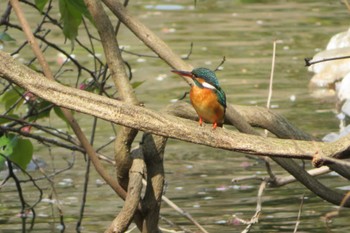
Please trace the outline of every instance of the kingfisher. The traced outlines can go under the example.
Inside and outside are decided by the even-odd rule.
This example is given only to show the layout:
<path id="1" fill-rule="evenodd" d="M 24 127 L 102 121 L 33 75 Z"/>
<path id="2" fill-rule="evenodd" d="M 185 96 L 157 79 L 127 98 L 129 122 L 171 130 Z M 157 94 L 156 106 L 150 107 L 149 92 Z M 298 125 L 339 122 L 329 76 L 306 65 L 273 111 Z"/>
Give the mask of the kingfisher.
<path id="1" fill-rule="evenodd" d="M 222 127 L 224 119 L 226 108 L 226 96 L 223 90 L 220 86 L 216 74 L 212 70 L 205 68 L 196 68 L 191 71 L 171 70 L 173 72 L 182 76 L 190 77 L 193 81 L 193 84 L 191 84 L 190 96 L 190 100 L 192 105 L 197 113 L 199 117 L 199 123 L 202 127 L 203 121 L 213 124 L 212 128 L 216 130 L 217 126 Z"/>

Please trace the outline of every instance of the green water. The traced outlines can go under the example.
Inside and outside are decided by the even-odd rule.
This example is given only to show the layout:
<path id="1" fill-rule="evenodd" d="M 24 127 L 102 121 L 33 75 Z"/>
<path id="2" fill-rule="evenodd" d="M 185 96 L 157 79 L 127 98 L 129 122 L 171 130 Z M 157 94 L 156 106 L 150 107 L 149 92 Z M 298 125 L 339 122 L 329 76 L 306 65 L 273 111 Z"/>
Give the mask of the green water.
<path id="1" fill-rule="evenodd" d="M 338 130 L 338 122 L 334 113 L 335 106 L 332 100 L 324 98 L 314 98 L 307 85 L 312 74 L 308 73 L 303 61 L 304 57 L 312 57 L 318 49 L 324 48 L 331 36 L 348 28 L 349 13 L 339 1 L 228 1 L 197 1 L 197 7 L 193 8 L 193 1 L 158 1 L 131 1 L 129 10 L 173 48 L 176 53 L 183 55 L 189 53 L 191 41 L 194 48 L 188 62 L 194 66 L 203 66 L 214 69 L 225 56 L 226 60 L 221 71 L 217 75 L 230 103 L 252 106 L 265 106 L 268 93 L 273 41 L 278 40 L 282 42 L 277 45 L 272 105 L 275 111 L 282 114 L 295 125 L 313 135 L 321 137 L 330 132 Z M 190 144 L 170 139 L 166 149 L 165 166 L 167 186 L 165 195 L 190 214 L 210 232 L 242 232 L 244 225 L 231 223 L 233 214 L 247 220 L 255 213 L 256 196 L 261 181 L 251 180 L 232 185 L 231 178 L 255 175 L 262 177 L 267 176 L 264 164 L 240 154 Z M 345 210 L 327 226 L 323 218 L 325 214 L 334 210 L 334 206 L 323 201 L 305 189 L 299 184 L 295 183 L 281 188 L 268 188 L 264 191 L 261 217 L 258 224 L 254 225 L 251 232 L 293 232 L 299 209 L 301 196 L 305 195 L 298 232 L 349 232 L 349 211 Z M 136 90 L 139 100 L 144 102 L 146 106 L 155 110 L 160 110 L 166 106 L 174 99 L 181 97 L 188 87 L 179 77 L 171 73 L 169 67 L 158 59 L 124 54 L 124 58 L 129 62 L 134 71 L 134 81 L 146 81 Z M 123 204 L 106 185 L 97 186 L 99 176 L 92 170 L 88 197 L 82 233 L 104 231 Z M 75 226 L 79 212 L 83 186 L 82 178 L 85 172 L 85 162 L 78 154 L 74 168 L 55 177 L 57 193 L 64 212 L 66 232 L 75 232 Z M 0 190 L 0 232 L 19 232 L 21 228 L 21 219 L 17 216 L 21 208 L 14 183 L 10 182 Z M 41 202 L 36 209 L 37 218 L 33 232 L 59 232 L 59 221 L 57 209 L 47 202 Z M 53 147 L 49 150 L 41 144 L 34 154 L 48 162 L 48 171 L 54 169 L 58 170 L 67 166 L 64 158 L 71 159 L 72 155 L 61 149 Z M 130 51 L 149 55 L 153 53 L 122 26 L 119 36 L 119 43 Z M 163 216 L 180 225 L 197 232 L 196 228 L 167 205 L 163 204 L 161 212 Z M 114 136 L 109 123 L 99 121 L 95 144 L 96 148 L 105 143 L 106 138 Z M 349 183 L 333 175 L 325 175 L 320 179 L 333 188 L 346 187 Z M 28 184 L 24 184 L 24 192 L 28 201 L 34 201 L 39 193 Z M 78 114 L 78 118 L 85 131 L 89 133 L 92 119 Z M 45 182 L 38 182 L 44 189 L 44 198 L 48 198 L 52 188 Z M 75 51 L 77 58 L 87 63 L 90 60 L 79 51 Z M 113 146 L 108 146 L 101 153 L 113 157 Z M 274 164 L 273 169 L 278 176 L 286 174 Z M 56 54 L 51 51 L 50 64 L 55 64 Z M 56 39 L 57 44 L 70 47 L 62 41 Z M 161 227 L 170 228 L 166 223 L 161 220 Z M 113 168 L 106 164 L 107 169 L 114 175 Z M 22 57 L 31 57 L 30 49 Z M 74 73 L 67 72 L 64 77 L 74 76 Z M 39 172 L 32 172 L 33 177 L 40 176 Z M 11 51 L 12 47 L 5 47 L 5 51 Z M 56 122 L 54 118 L 49 124 Z M 71 183 L 64 179 L 71 179 Z"/>

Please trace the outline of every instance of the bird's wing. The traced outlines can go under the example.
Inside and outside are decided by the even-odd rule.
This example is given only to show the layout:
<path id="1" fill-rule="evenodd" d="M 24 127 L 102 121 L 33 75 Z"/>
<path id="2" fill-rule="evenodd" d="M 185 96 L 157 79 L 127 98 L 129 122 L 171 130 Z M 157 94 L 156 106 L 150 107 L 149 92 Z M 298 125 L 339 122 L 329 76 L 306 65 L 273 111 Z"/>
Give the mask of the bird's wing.
<path id="1" fill-rule="evenodd" d="M 218 86 L 217 88 L 216 86 L 216 91 L 218 98 L 219 103 L 226 109 L 226 96 L 224 91 Z"/>

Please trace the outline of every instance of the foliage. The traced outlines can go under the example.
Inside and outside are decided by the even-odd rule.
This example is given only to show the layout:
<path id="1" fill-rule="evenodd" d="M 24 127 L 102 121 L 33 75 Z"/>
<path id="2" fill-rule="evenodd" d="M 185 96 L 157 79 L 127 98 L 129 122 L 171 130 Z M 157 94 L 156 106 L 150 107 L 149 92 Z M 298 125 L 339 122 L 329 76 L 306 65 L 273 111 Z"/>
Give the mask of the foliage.
<path id="1" fill-rule="evenodd" d="M 2 157 L 5 156 L 12 161 L 12 162 L 21 167 L 21 169 L 25 170 L 30 161 L 31 161 L 33 153 L 33 146 L 30 140 L 29 139 L 25 139 L 17 135 L 11 134 L 7 134 L 9 135 L 2 135 L 0 138 L 0 151 L 3 156 L 2 156 L 0 156 L 0 167 L 4 167 L 4 162 L 6 161 L 4 157 Z"/>
<path id="2" fill-rule="evenodd" d="M 82 17 L 84 16 L 91 20 L 91 17 L 83 1 L 84 0 L 59 0 L 59 7 L 61 15 L 61 19 L 63 23 L 63 32 L 66 37 L 71 40 L 75 39 L 78 33 L 78 28 L 82 21 Z"/>
<path id="3" fill-rule="evenodd" d="M 4 32 L 1 32 L 0 35 L 0 43 L 8 42 L 11 41 L 15 41 L 15 39 L 11 37 L 8 33 Z"/>
<path id="4" fill-rule="evenodd" d="M 84 17 L 88 18 L 92 23 L 92 18 L 83 0 L 59 0 L 58 2 L 59 6 L 59 10 L 61 15 L 61 19 L 63 26 L 63 32 L 66 38 L 70 39 L 72 42 L 77 37 L 78 33 L 79 26 L 81 25 L 83 17 Z M 35 3 L 37 7 L 40 11 L 43 11 L 45 6 L 48 2 L 48 0 L 35 0 Z"/>

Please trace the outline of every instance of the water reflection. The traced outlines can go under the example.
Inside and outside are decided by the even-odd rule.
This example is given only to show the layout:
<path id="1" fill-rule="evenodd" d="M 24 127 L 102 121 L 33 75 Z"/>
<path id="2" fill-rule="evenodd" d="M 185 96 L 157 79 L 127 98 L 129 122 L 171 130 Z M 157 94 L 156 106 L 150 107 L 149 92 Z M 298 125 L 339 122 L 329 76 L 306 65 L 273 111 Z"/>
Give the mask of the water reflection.
<path id="1" fill-rule="evenodd" d="M 334 102 L 312 98 L 307 87 L 311 75 L 304 66 L 304 57 L 311 57 L 317 49 L 324 47 L 330 36 L 348 27 L 349 16 L 345 7 L 337 3 L 306 1 L 197 1 L 197 8 L 191 8 L 193 2 L 168 4 L 168 1 L 156 1 L 145 5 L 144 1 L 130 2 L 130 11 L 165 40 L 179 54 L 188 54 L 191 41 L 194 45 L 189 62 L 195 66 L 203 66 L 213 69 L 226 57 L 223 70 L 218 72 L 218 76 L 230 102 L 238 104 L 265 106 L 270 72 L 273 41 L 278 39 L 284 42 L 277 47 L 277 56 L 272 104 L 277 112 L 281 113 L 302 129 L 320 137 L 339 128 L 334 112 Z M 257 160 L 247 158 L 243 155 L 171 140 L 166 149 L 165 161 L 167 185 L 166 195 L 200 222 L 210 232 L 239 232 L 245 227 L 235 221 L 232 215 L 248 220 L 255 212 L 257 191 L 260 184 L 258 179 L 231 184 L 231 180 L 237 177 L 248 176 L 267 177 L 264 164 Z M 328 229 L 323 217 L 335 208 L 304 189 L 301 185 L 296 183 L 280 188 L 269 188 L 264 191 L 263 200 L 263 211 L 259 223 L 253 227 L 252 232 L 292 232 L 295 226 L 302 196 L 305 195 L 299 232 L 324 232 Z M 140 100 L 144 101 L 147 107 L 155 109 L 162 109 L 172 100 L 180 96 L 189 88 L 170 72 L 170 68 L 160 60 L 124 54 L 134 70 L 134 81 L 146 81 L 136 91 Z M 115 215 L 122 208 L 122 203 L 106 185 L 101 185 L 96 174 L 92 172 L 86 211 L 82 232 L 100 232 L 106 228 Z M 75 160 L 74 169 L 56 176 L 57 193 L 64 211 L 66 232 L 74 232 L 81 201 L 85 163 L 82 158 Z M 17 191 L 12 184 L 1 189 L 0 208 L 1 232 L 19 232 L 21 220 L 18 216 L 20 205 L 15 195 Z M 45 187 L 45 199 L 38 205 L 35 232 L 59 232 L 61 227 L 57 210 L 49 198 L 51 193 L 50 187 Z M 121 44 L 126 44 L 129 51 L 150 54 L 147 48 L 123 28 L 119 37 Z M 196 228 L 164 203 L 160 214 L 172 221 L 196 231 Z M 345 211 L 328 225 L 335 232 L 350 232 L 348 221 L 349 211 Z M 49 170 L 55 170 L 66 166 L 65 161 L 59 157 L 48 157 L 45 149 L 36 153 L 47 160 Z M 106 136 L 112 135 L 109 123 L 100 123 L 96 146 L 103 144 Z M 348 183 L 335 176 L 328 175 L 321 178 L 323 182 L 334 187 L 345 187 Z M 23 186 L 29 201 L 35 201 L 36 194 L 29 184 Z M 104 148 L 103 153 L 112 156 L 113 146 Z M 274 172 L 278 175 L 286 174 L 280 169 L 274 166 Z M 65 152 L 55 148 L 51 153 L 61 155 Z M 77 59 L 90 60 L 76 52 Z M 114 175 L 113 167 L 106 167 Z M 163 221 L 162 226 L 170 228 Z M 40 175 L 33 171 L 33 175 Z"/>

